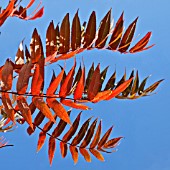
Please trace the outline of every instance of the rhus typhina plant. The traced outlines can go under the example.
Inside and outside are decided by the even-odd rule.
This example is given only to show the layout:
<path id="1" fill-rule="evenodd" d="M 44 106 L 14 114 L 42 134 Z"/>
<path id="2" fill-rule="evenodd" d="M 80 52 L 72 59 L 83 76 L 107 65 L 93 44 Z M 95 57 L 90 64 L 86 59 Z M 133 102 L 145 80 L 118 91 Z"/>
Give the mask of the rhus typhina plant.
<path id="1" fill-rule="evenodd" d="M 82 125 L 80 123 L 81 115 L 89 109 L 88 103 L 97 103 L 104 100 L 121 99 L 135 99 L 153 94 L 154 91 L 163 80 L 159 80 L 146 88 L 146 84 L 149 76 L 140 81 L 138 71 L 132 70 L 128 77 L 125 72 L 120 80 L 118 80 L 115 71 L 106 79 L 108 67 L 102 70 L 100 68 L 100 63 L 92 63 L 89 69 L 84 65 L 83 59 L 78 69 L 76 59 L 79 54 L 86 50 L 91 50 L 95 49 L 102 50 L 109 50 L 113 52 L 128 53 L 137 53 L 150 48 L 154 45 L 148 45 L 151 36 L 151 32 L 146 33 L 146 35 L 133 45 L 136 26 L 138 17 L 124 31 L 124 13 L 122 13 L 117 22 L 113 26 L 110 9 L 100 22 L 100 24 L 97 28 L 96 19 L 96 12 L 93 11 L 86 22 L 81 22 L 77 11 L 71 22 L 67 12 L 61 23 L 56 25 L 52 20 L 46 31 L 46 42 L 42 42 L 42 38 L 35 27 L 30 43 L 29 48 L 21 41 L 14 61 L 7 59 L 5 63 L 0 67 L 1 93 L 1 109 L 0 132 L 4 132 L 13 130 L 17 124 L 28 124 L 27 134 L 31 135 L 38 129 L 40 130 L 37 147 L 37 152 L 42 148 L 46 140 L 48 140 L 48 153 L 50 165 L 52 163 L 56 149 L 56 144 L 59 143 L 61 154 L 63 158 L 70 152 L 75 163 L 78 161 L 79 154 L 81 154 L 87 162 L 91 162 L 91 155 L 93 155 L 99 160 L 104 161 L 103 153 L 112 153 L 123 137 L 110 138 L 111 132 L 113 127 L 109 128 L 103 136 L 102 133 L 102 123 L 99 119 L 92 120 L 92 117 L 88 118 Z M 0 19 L 0 23 L 2 26 L 8 17 L 16 16 L 25 20 L 31 20 L 39 18 L 43 15 L 44 8 L 36 9 L 31 16 L 27 16 L 27 9 L 35 2 L 31 0 L 29 4 L 25 7 L 19 6 L 20 2 L 15 1 L 10 1 L 6 9 L 1 10 Z M 46 69 L 53 63 L 57 63 L 61 60 L 65 61 L 73 57 L 74 63 L 70 70 L 67 72 L 67 63 L 63 66 L 59 65 L 61 71 L 57 73 L 55 69 L 51 74 L 51 80 L 47 79 L 44 74 Z M 80 110 L 74 121 L 70 119 L 70 113 Z M 0 148 L 7 146 L 5 140 L 1 136 Z M 65 130 L 66 126 L 69 129 Z M 44 84 L 48 84 L 46 87 Z"/>

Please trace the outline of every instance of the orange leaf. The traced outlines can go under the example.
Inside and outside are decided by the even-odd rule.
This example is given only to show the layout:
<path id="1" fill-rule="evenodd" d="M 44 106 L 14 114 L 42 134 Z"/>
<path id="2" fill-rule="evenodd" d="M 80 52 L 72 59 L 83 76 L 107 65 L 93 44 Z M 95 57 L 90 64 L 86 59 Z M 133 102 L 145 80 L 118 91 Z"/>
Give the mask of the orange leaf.
<path id="1" fill-rule="evenodd" d="M 79 148 L 80 153 L 82 154 L 84 158 L 87 162 L 91 162 L 91 158 L 89 153 L 88 152 L 85 148 Z"/>
<path id="2" fill-rule="evenodd" d="M 85 110 L 89 110 L 92 109 L 87 106 L 82 104 L 76 103 L 70 100 L 62 99 L 61 98 L 61 103 L 67 106 L 78 109 Z"/>
<path id="3" fill-rule="evenodd" d="M 88 88 L 87 93 L 88 99 L 91 100 L 96 96 L 98 92 L 101 85 L 100 78 L 100 65 L 99 63 L 95 70 L 92 76 L 91 81 Z"/>
<path id="4" fill-rule="evenodd" d="M 49 139 L 49 144 L 48 153 L 50 165 L 52 165 L 52 160 L 53 162 L 54 155 L 56 148 L 56 143 L 55 138 L 51 137 Z"/>
<path id="5" fill-rule="evenodd" d="M 60 83 L 63 77 L 64 69 L 60 72 L 60 73 L 54 80 L 50 85 L 47 90 L 47 95 L 49 95 L 49 96 L 55 93 L 55 92 L 58 87 L 58 86 Z"/>
<path id="6" fill-rule="evenodd" d="M 30 126 L 33 130 L 32 118 L 31 113 L 31 111 L 29 107 L 25 98 L 26 97 L 20 96 L 18 96 L 17 99 L 17 104 L 19 108 L 20 112 L 21 110 L 22 115 L 25 120 Z"/>
<path id="7" fill-rule="evenodd" d="M 72 68 L 69 72 L 64 81 L 61 87 L 59 92 L 59 96 L 65 98 L 69 92 L 70 92 L 73 80 L 74 72 L 75 72 L 76 62 L 75 62 L 73 67 Z"/>
<path id="8" fill-rule="evenodd" d="M 104 100 L 109 100 L 115 97 L 125 90 L 129 85 L 133 79 L 133 77 L 131 78 L 128 80 L 127 80 L 117 87 L 116 89 L 112 90 L 112 93 Z"/>
<path id="9" fill-rule="evenodd" d="M 7 59 L 4 66 L 3 65 L 2 71 L 2 75 L 1 79 L 2 79 L 1 85 L 2 91 L 6 91 L 11 90 L 12 86 L 13 74 L 13 65 L 12 61 L 11 61 L 8 59 Z"/>
<path id="10" fill-rule="evenodd" d="M 49 119 L 54 122 L 56 122 L 49 108 L 45 102 L 44 102 L 42 97 L 33 97 L 32 100 L 35 105 L 44 115 L 45 116 Z"/>
<path id="11" fill-rule="evenodd" d="M 90 149 L 90 151 L 98 160 L 103 161 L 104 161 L 104 158 L 100 152 L 95 149 Z"/>
<path id="12" fill-rule="evenodd" d="M 46 100 L 48 105 L 56 114 L 56 115 L 66 122 L 70 124 L 71 124 L 70 119 L 67 112 L 64 107 L 63 107 L 61 103 L 60 103 L 55 99 L 51 98 L 47 98 L 47 100 Z"/>
<path id="13" fill-rule="evenodd" d="M 93 99 L 92 101 L 91 99 L 91 102 L 96 103 L 102 100 L 105 100 L 110 94 L 111 96 L 112 91 L 110 90 L 105 90 L 107 91 L 98 92 L 97 94 Z"/>
<path id="14" fill-rule="evenodd" d="M 69 148 L 72 156 L 72 160 L 73 158 L 75 165 L 78 161 L 78 151 L 77 147 L 70 145 Z"/>
<path id="15" fill-rule="evenodd" d="M 42 132 L 40 132 L 37 146 L 37 152 L 39 152 L 44 144 L 46 137 L 46 132 L 45 134 L 42 130 Z"/>
<path id="16" fill-rule="evenodd" d="M 82 71 L 80 79 L 78 83 L 77 84 L 76 88 L 74 92 L 74 98 L 75 100 L 83 98 L 82 97 L 82 95 L 84 91 L 85 76 L 85 68 L 82 68 Z"/>
<path id="17" fill-rule="evenodd" d="M 63 142 L 60 142 L 60 146 L 61 154 L 63 158 L 66 157 L 67 153 L 67 144 Z"/>
<path id="18" fill-rule="evenodd" d="M 32 64 L 31 61 L 28 63 L 24 64 L 19 73 L 19 75 L 16 87 L 18 95 L 19 94 L 25 94 L 28 86 L 29 79 L 30 77 Z"/>

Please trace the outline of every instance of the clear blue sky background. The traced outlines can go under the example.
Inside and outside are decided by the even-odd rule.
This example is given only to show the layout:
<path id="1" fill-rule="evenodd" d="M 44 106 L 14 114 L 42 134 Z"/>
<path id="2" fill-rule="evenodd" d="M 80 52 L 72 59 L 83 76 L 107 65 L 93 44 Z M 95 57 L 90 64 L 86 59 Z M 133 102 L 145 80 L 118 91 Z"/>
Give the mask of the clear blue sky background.
<path id="1" fill-rule="evenodd" d="M 18 46 L 21 40 L 25 37 L 26 44 L 29 43 L 33 29 L 36 27 L 45 41 L 45 31 L 50 21 L 54 19 L 55 25 L 63 19 L 64 15 L 69 12 L 72 19 L 78 8 L 79 14 L 82 22 L 88 19 L 91 12 L 95 10 L 97 14 L 97 21 L 100 21 L 110 8 L 112 8 L 112 15 L 116 21 L 121 13 L 125 12 L 125 28 L 139 15 L 139 18 L 137 26 L 136 35 L 141 34 L 141 37 L 149 31 L 153 32 L 150 44 L 154 43 L 157 45 L 150 50 L 135 54 L 128 54 L 124 55 L 107 51 L 91 51 L 80 55 L 77 61 L 81 61 L 81 56 L 84 56 L 85 63 L 87 67 L 94 61 L 96 65 L 100 62 L 102 69 L 110 64 L 109 75 L 114 71 L 116 66 L 119 79 L 123 75 L 125 67 L 128 75 L 129 75 L 132 69 L 138 69 L 140 78 L 142 79 L 151 74 L 147 86 L 160 79 L 165 78 L 165 80 L 158 89 L 158 94 L 132 101 L 126 100 L 119 100 L 115 99 L 108 102 L 102 102 L 96 105 L 92 105 L 94 111 L 84 112 L 82 117 L 83 121 L 92 115 L 103 120 L 103 132 L 113 124 L 115 126 L 111 137 L 122 136 L 126 137 L 121 142 L 116 153 L 110 154 L 104 154 L 105 162 L 100 162 L 92 156 L 92 163 L 86 163 L 80 154 L 79 161 L 75 166 L 69 153 L 65 159 L 62 159 L 60 153 L 59 146 L 57 143 L 57 149 L 52 167 L 50 169 L 47 153 L 47 143 L 37 155 L 36 148 L 39 130 L 33 136 L 29 137 L 26 132 L 27 125 L 19 126 L 14 132 L 3 134 L 15 147 L 0 149 L 0 161 L 1 169 L 36 170 L 58 169 L 77 170 L 101 170 L 105 169 L 110 170 L 169 170 L 170 166 L 170 104 L 169 100 L 170 96 L 170 49 L 170 13 L 169 9 L 170 5 L 170 1 L 166 0 L 162 1 L 158 0 L 126 0 L 128 1 L 120 0 L 67 0 L 57 1 L 53 0 L 49 1 L 42 0 L 45 8 L 45 13 L 43 17 L 35 21 L 29 21 L 25 22 L 15 18 L 8 19 L 6 23 L 0 29 L 1 33 L 0 38 L 0 55 L 1 59 L 0 64 L 3 65 L 7 57 L 14 58 Z M 73 119 L 77 115 L 78 111 L 74 111 L 72 115 Z M 67 61 L 68 68 L 74 61 Z M 0 5 L 3 5 L 6 0 L 1 0 Z"/>

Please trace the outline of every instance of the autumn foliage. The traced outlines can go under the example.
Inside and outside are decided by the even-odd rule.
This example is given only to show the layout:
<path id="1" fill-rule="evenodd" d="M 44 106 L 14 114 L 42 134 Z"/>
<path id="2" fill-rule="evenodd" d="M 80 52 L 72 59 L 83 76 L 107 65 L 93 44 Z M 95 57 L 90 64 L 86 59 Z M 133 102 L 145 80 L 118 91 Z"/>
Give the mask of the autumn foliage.
<path id="1" fill-rule="evenodd" d="M 87 162 L 91 162 L 91 154 L 101 161 L 105 160 L 102 153 L 112 153 L 123 137 L 110 138 L 112 127 L 107 130 L 102 136 L 102 122 L 97 119 L 88 118 L 81 126 L 80 121 L 83 110 L 89 110 L 88 102 L 97 103 L 104 100 L 110 100 L 115 98 L 120 99 L 136 99 L 145 96 L 149 96 L 158 86 L 162 80 L 157 81 L 148 87 L 146 87 L 146 83 L 149 77 L 147 77 L 143 80 L 140 79 L 137 71 L 132 70 L 131 74 L 127 76 L 125 71 L 120 80 L 117 80 L 116 71 L 114 71 L 107 81 L 106 78 L 108 67 L 101 71 L 99 62 L 96 66 L 93 62 L 88 71 L 83 62 L 77 68 L 76 55 L 86 50 L 101 49 L 109 50 L 113 52 L 128 53 L 136 53 L 150 48 L 154 45 L 148 45 L 152 33 L 149 32 L 134 45 L 131 45 L 134 40 L 135 30 L 138 18 L 136 18 L 124 31 L 124 13 L 122 13 L 115 25 L 112 24 L 111 11 L 110 9 L 100 22 L 99 28 L 97 28 L 96 19 L 96 12 L 92 12 L 87 22 L 81 23 L 79 16 L 77 11 L 71 23 L 67 12 L 61 23 L 56 25 L 51 21 L 46 31 L 46 42 L 42 42 L 41 37 L 35 27 L 29 46 L 30 50 L 25 46 L 22 40 L 20 44 L 14 61 L 7 59 L 4 65 L 0 66 L 1 94 L 1 109 L 0 132 L 5 132 L 12 129 L 17 124 L 27 123 L 29 126 L 26 132 L 30 135 L 34 133 L 36 129 L 40 130 L 37 148 L 37 152 L 42 148 L 46 140 L 48 140 L 48 152 L 50 164 L 52 163 L 56 149 L 56 144 L 59 140 L 61 154 L 63 158 L 70 152 L 75 163 L 78 161 L 79 154 L 81 154 Z M 24 20 L 32 20 L 43 17 L 44 7 L 40 8 L 41 2 L 32 14 L 27 15 L 27 12 L 35 0 L 31 0 L 26 7 L 20 6 L 20 2 L 16 0 L 11 0 L 5 9 L 1 9 L 0 16 L 0 26 L 2 26 L 9 17 L 17 17 Z M 47 81 L 44 76 L 45 69 L 48 69 L 48 66 L 61 60 L 67 60 L 74 57 L 74 64 L 67 73 L 67 65 L 60 66 L 61 70 L 58 74 L 53 71 L 51 79 L 48 84 L 48 88 L 43 86 Z M 70 119 L 70 115 L 76 109 L 81 110 L 74 121 Z M 1 136 L 0 149 L 7 144 Z M 72 108 L 67 111 L 65 106 Z M 42 44 L 46 44 L 44 49 Z M 68 126 L 68 130 L 64 130 Z M 57 123 L 57 118 L 60 121 Z"/>

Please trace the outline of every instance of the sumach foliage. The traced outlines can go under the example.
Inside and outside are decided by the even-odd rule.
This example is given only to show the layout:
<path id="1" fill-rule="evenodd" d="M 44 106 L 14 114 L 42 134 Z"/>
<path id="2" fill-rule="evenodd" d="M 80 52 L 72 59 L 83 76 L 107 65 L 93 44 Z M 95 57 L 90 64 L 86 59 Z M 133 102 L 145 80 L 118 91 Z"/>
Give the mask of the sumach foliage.
<path id="1" fill-rule="evenodd" d="M 50 22 L 46 32 L 46 47 L 45 51 L 42 44 L 41 37 L 38 33 L 37 29 L 34 29 L 30 45 L 30 51 L 26 45 L 24 49 L 23 40 L 20 44 L 14 62 L 9 59 L 6 60 L 5 64 L 0 67 L 1 93 L 1 100 L 2 102 L 1 109 L 0 132 L 12 131 L 17 123 L 22 124 L 26 122 L 29 126 L 26 132 L 30 135 L 34 133 L 37 127 L 40 131 L 37 147 L 38 152 L 43 146 L 47 136 L 49 137 L 48 142 L 48 152 L 50 164 L 52 163 L 56 149 L 56 142 L 59 141 L 60 145 L 61 154 L 63 158 L 70 152 L 75 163 L 77 163 L 79 152 L 87 162 L 91 162 L 91 158 L 90 153 L 103 162 L 104 158 L 101 152 L 110 153 L 116 150 L 109 150 L 115 148 L 119 143 L 122 137 L 113 138 L 109 139 L 113 127 L 109 128 L 103 136 L 101 135 L 102 127 L 102 123 L 96 119 L 90 124 L 92 118 L 87 119 L 82 125 L 79 124 L 81 116 L 83 110 L 89 110 L 87 103 L 91 102 L 96 103 L 105 100 L 110 100 L 114 98 L 121 99 L 136 99 L 140 97 L 151 95 L 154 90 L 158 87 L 162 80 L 157 81 L 148 87 L 145 86 L 149 76 L 140 82 L 138 72 L 135 73 L 133 69 L 127 79 L 126 71 L 120 80 L 116 79 L 116 69 L 106 82 L 106 78 L 108 67 L 100 71 L 100 62 L 96 67 L 93 62 L 87 73 L 83 61 L 76 72 L 76 62 L 75 55 L 87 50 L 98 49 L 104 49 L 113 51 L 117 51 L 121 53 L 134 53 L 142 51 L 152 47 L 153 45 L 147 46 L 152 33 L 149 32 L 141 39 L 137 43 L 131 47 L 134 37 L 136 25 L 138 17 L 124 30 L 124 16 L 123 12 L 114 27 L 111 18 L 111 11 L 110 9 L 101 21 L 98 30 L 96 27 L 96 14 L 93 10 L 88 21 L 81 24 L 77 11 L 70 26 L 69 14 L 67 13 L 60 25 L 55 26 L 53 21 Z M 43 15 L 43 7 L 38 11 L 36 9 L 31 16 L 27 16 L 26 11 L 34 2 L 33 0 L 25 7 L 19 6 L 16 0 L 11 0 L 6 8 L 0 12 L 0 26 L 4 24 L 5 20 L 10 16 L 16 16 L 25 20 L 31 20 L 39 18 Z M 45 80 L 44 76 L 45 68 L 49 65 L 60 60 L 66 60 L 74 57 L 74 64 L 67 74 L 66 70 L 66 66 L 60 66 L 61 70 L 56 76 L 54 71 L 51 80 L 46 91 L 44 88 Z M 73 122 L 70 119 L 71 110 L 66 110 L 65 106 L 75 109 L 79 109 L 81 111 Z M 0 137 L 0 148 L 8 146 L 3 137 Z M 69 130 L 64 130 L 69 123 Z M 59 119 L 58 124 L 56 119 Z M 15 78 L 16 84 L 14 82 Z"/>

